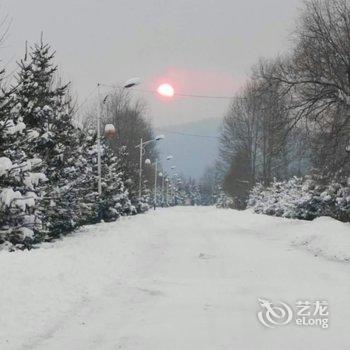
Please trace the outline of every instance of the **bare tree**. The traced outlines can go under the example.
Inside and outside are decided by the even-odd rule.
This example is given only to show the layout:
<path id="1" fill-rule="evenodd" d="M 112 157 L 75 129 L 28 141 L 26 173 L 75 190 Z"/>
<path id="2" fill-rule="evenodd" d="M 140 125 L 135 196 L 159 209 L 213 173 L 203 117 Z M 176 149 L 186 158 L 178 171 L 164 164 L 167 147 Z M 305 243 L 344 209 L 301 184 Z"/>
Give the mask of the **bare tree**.
<path id="1" fill-rule="evenodd" d="M 311 0 L 306 3 L 305 10 L 301 17 L 295 35 L 296 44 L 292 54 L 288 60 L 279 65 L 279 70 L 272 75 L 273 79 L 283 84 L 285 90 L 292 96 L 293 102 L 291 106 L 294 112 L 294 121 L 290 130 L 299 124 L 300 120 L 307 119 L 310 132 L 312 161 L 314 166 L 322 172 L 333 176 L 342 169 L 343 174 L 349 174 L 349 155 L 345 149 L 349 141 L 350 127 L 350 10 L 348 0 Z"/>
<path id="2" fill-rule="evenodd" d="M 211 166 L 206 168 L 202 177 L 199 182 L 199 185 L 201 197 L 201 205 L 212 205 L 216 204 L 219 192 L 219 188 L 220 184 L 219 175 L 216 166 Z"/>
<path id="3" fill-rule="evenodd" d="M 118 90 L 114 90 L 104 96 L 103 102 L 99 106 L 97 101 L 89 108 L 85 114 L 83 122 L 84 128 L 91 129 L 95 129 L 96 125 L 96 115 L 98 112 L 98 108 L 101 108 L 102 116 L 102 131 L 106 124 L 113 124 L 116 130 L 116 134 L 114 138 L 109 141 L 116 154 L 123 152 L 124 160 L 123 166 L 128 177 L 129 190 L 136 196 L 138 188 L 139 150 L 138 146 L 141 138 L 146 141 L 154 138 L 152 124 L 146 116 L 146 108 L 144 103 L 139 100 L 133 101 L 128 92 L 123 89 Z M 148 158 L 155 162 L 158 156 L 155 144 L 149 144 L 144 150 L 144 160 Z M 152 184 L 154 180 L 154 171 L 152 167 L 144 167 L 144 183 L 148 183 Z"/>

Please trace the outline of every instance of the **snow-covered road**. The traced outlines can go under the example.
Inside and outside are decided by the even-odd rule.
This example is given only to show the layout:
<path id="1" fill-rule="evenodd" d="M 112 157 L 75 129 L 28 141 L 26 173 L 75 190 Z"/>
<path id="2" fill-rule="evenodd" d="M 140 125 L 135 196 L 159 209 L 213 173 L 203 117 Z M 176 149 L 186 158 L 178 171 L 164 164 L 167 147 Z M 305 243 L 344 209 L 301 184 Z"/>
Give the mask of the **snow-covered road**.
<path id="1" fill-rule="evenodd" d="M 346 261 L 350 255 L 350 225 L 323 218 L 311 223 L 260 216 L 247 212 L 188 207 L 161 210 L 130 218 L 125 218 L 115 223 L 91 226 L 59 242 L 45 245 L 36 251 L 9 253 L 0 251 L 0 349 L 74 350 L 79 349 L 172 350 L 293 349 L 348 349 L 350 342 L 350 264 Z M 297 300 L 326 300 L 329 304 L 330 329 L 296 325 L 292 323 L 271 330 L 258 322 L 257 313 L 261 310 L 257 298 L 265 298 L 274 302 L 284 301 L 294 307 Z"/>

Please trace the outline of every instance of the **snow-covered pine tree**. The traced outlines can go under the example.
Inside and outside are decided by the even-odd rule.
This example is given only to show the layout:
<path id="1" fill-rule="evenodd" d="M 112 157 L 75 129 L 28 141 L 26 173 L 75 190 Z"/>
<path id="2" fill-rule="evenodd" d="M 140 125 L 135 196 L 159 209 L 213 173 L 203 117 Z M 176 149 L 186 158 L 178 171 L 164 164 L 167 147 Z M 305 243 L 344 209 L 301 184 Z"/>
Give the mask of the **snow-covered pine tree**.
<path id="1" fill-rule="evenodd" d="M 132 190 L 132 185 L 133 185 L 130 174 L 128 172 L 128 168 L 126 165 L 128 161 L 128 152 L 126 146 L 122 146 L 116 151 L 114 148 L 114 154 L 117 160 L 116 168 L 118 173 L 118 175 L 121 179 L 123 183 L 123 192 L 127 193 L 128 198 L 122 205 L 123 209 L 122 211 L 122 215 L 133 215 L 137 214 L 137 211 L 130 194 Z"/>
<path id="2" fill-rule="evenodd" d="M 19 106 L 16 102 L 16 95 L 13 91 L 7 91 L 2 87 L 0 93 L 0 244 L 6 243 L 12 250 L 12 247 L 21 248 L 29 247 L 35 242 L 41 239 L 39 234 L 41 230 L 41 217 L 40 212 L 37 208 L 37 201 L 39 192 L 36 188 L 38 184 L 46 181 L 46 177 L 43 173 L 37 172 L 37 168 L 41 166 L 41 159 L 35 158 L 30 158 L 23 150 L 23 145 L 31 140 L 33 136 L 32 131 L 28 129 L 23 121 L 22 116 L 18 114 Z M 2 75 L 0 78 L 2 84 Z"/>
<path id="3" fill-rule="evenodd" d="M 109 221 L 113 221 L 123 215 L 127 215 L 131 213 L 132 207 L 128 196 L 128 192 L 124 185 L 122 178 L 123 174 L 121 167 L 121 163 L 109 145 L 107 140 L 103 140 L 102 145 L 102 195 L 100 199 L 100 211 L 99 215 L 102 220 Z"/>
<path id="4" fill-rule="evenodd" d="M 99 216 L 99 209 L 100 205 L 98 193 L 97 164 L 97 136 L 95 131 L 89 130 L 86 134 L 82 134 L 80 139 L 78 151 L 79 157 L 76 163 L 77 169 L 80 175 L 78 181 L 76 181 L 72 187 L 72 190 L 79 199 L 78 206 L 78 214 L 79 212 L 78 222 L 79 226 L 84 225 L 97 223 L 101 220 Z"/>
<path id="5" fill-rule="evenodd" d="M 55 169 L 60 167 L 62 162 L 62 155 L 67 145 L 60 142 L 63 135 L 59 135 L 58 128 L 61 130 L 69 125 L 69 121 L 61 117 L 62 107 L 62 99 L 67 91 L 67 86 L 54 88 L 56 67 L 52 62 L 54 55 L 49 46 L 41 42 L 40 44 L 36 44 L 19 64 L 20 69 L 17 78 L 16 105 L 18 106 L 17 113 L 19 117 L 23 119 L 24 124 L 30 129 L 33 136 L 30 142 L 23 144 L 21 148 L 23 152 L 30 156 L 42 159 L 41 171 L 45 173 L 49 180 L 45 185 L 40 188 L 43 200 L 41 201 L 42 211 L 45 215 L 43 222 L 44 226 L 44 231 L 47 235 L 52 227 L 51 219 L 48 216 L 49 211 L 48 209 L 53 202 L 48 200 L 52 195 L 52 189 L 58 177 L 55 173 Z"/>
<path id="6" fill-rule="evenodd" d="M 22 143 L 18 149 L 31 158 L 41 159 L 40 170 L 46 175 L 48 180 L 44 185 L 39 183 L 41 210 L 43 214 L 43 227 L 42 231 L 46 238 L 55 238 L 71 231 L 78 226 L 97 222 L 102 219 L 108 221 L 113 220 L 124 214 L 132 212 L 132 208 L 121 177 L 121 170 L 118 157 L 114 155 L 108 144 L 103 141 L 103 196 L 98 199 L 97 190 L 97 149 L 95 136 L 86 134 L 74 126 L 72 120 L 73 113 L 69 96 L 68 85 L 57 84 L 56 75 L 57 67 L 53 64 L 54 54 L 48 45 L 42 42 L 33 47 L 20 63 L 20 71 L 18 75 L 17 90 L 14 96 L 14 103 L 16 107 L 16 118 L 24 122 L 31 135 L 30 142 Z"/>
<path id="7" fill-rule="evenodd" d="M 35 45 L 20 63 L 20 71 L 18 75 L 18 87 L 16 96 L 18 108 L 18 114 L 36 137 L 29 143 L 25 145 L 23 150 L 30 155 L 42 159 L 42 170 L 49 180 L 42 189 L 43 194 L 42 209 L 44 216 L 43 224 L 48 238 L 57 237 L 72 230 L 85 220 L 81 217 L 80 206 L 81 196 L 84 192 L 80 180 L 88 169 L 81 173 L 80 171 L 85 164 L 84 153 L 80 144 L 84 139 L 84 134 L 73 125 L 72 118 L 73 112 L 70 101 L 68 85 L 58 84 L 56 78 L 57 66 L 53 65 L 54 54 L 49 45 L 42 43 Z M 72 186 L 80 181 L 80 185 L 76 189 Z"/>
<path id="8" fill-rule="evenodd" d="M 136 210 L 129 200 L 128 191 L 124 184 L 124 179 L 127 183 L 127 176 L 123 167 L 123 162 L 125 155 L 125 148 L 121 148 L 119 154 L 115 154 L 111 148 L 107 140 L 103 139 L 101 143 L 102 163 L 102 195 L 100 199 L 97 190 L 98 186 L 97 169 L 97 156 L 98 150 L 96 140 L 96 133 L 91 129 L 80 144 L 82 144 L 81 151 L 82 156 L 78 163 L 82 166 L 78 169 L 81 175 L 71 191 L 75 191 L 80 198 L 79 205 L 79 212 L 82 219 L 80 225 L 96 223 L 102 220 L 107 221 L 113 221 L 124 215 L 135 214 Z"/>
<path id="9" fill-rule="evenodd" d="M 50 237 L 57 237 L 66 234 L 82 224 L 89 222 L 91 216 L 89 213 L 86 218 L 80 208 L 85 203 L 90 192 L 93 192 L 93 186 L 94 176 L 90 167 L 85 153 L 86 142 L 86 135 L 81 131 L 75 128 L 68 123 L 65 130 L 55 130 L 56 137 L 55 140 L 56 145 L 53 151 L 53 161 L 48 163 L 47 174 L 49 181 L 46 191 L 47 195 L 44 204 L 45 216 Z"/>

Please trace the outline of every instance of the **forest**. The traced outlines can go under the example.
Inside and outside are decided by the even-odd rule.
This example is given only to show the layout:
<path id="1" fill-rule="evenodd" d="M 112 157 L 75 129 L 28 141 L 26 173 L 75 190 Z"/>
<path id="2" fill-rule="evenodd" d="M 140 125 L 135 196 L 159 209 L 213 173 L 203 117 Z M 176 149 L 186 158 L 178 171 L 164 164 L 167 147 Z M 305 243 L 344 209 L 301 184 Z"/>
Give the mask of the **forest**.
<path id="1" fill-rule="evenodd" d="M 292 36 L 290 52 L 276 57 L 261 59 L 252 69 L 251 77 L 244 88 L 234 99 L 225 116 L 220 136 L 220 151 L 216 166 L 216 170 L 222 190 L 219 206 L 228 206 L 240 209 L 248 207 L 259 213 L 310 220 L 323 215 L 330 216 L 343 221 L 350 221 L 350 113 L 350 10 L 348 2 L 344 0 L 326 1 L 311 0 L 306 2 Z"/>

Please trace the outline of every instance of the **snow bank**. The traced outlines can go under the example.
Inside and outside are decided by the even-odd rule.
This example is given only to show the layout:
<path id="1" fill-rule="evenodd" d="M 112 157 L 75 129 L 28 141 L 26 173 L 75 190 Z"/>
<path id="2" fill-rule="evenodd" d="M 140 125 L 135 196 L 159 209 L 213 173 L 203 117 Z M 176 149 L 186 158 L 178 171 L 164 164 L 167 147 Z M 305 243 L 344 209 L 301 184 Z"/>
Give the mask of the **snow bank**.
<path id="1" fill-rule="evenodd" d="M 291 230 L 291 228 L 286 229 L 286 233 L 293 245 L 301 247 L 311 252 L 317 256 L 322 256 L 332 260 L 345 261 L 350 262 L 350 223 L 343 223 L 329 217 L 321 217 L 310 223 L 307 223 L 301 226 L 299 230 Z"/>
<path id="2" fill-rule="evenodd" d="M 271 216 L 254 214 L 252 210 L 249 209 L 241 213 L 235 211 L 231 211 L 234 216 L 240 215 L 240 225 L 247 229 L 251 230 L 267 239 L 280 241 L 285 244 L 303 249 L 308 251 L 316 256 L 318 256 L 333 260 L 350 262 L 350 223 L 344 223 L 329 217 L 322 217 L 318 218 L 313 221 L 304 221 L 291 219 L 272 217 Z M 246 221 L 241 219 L 246 218 Z"/>

